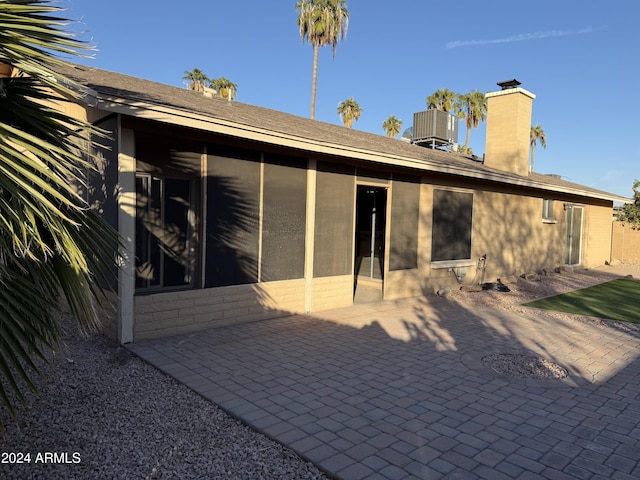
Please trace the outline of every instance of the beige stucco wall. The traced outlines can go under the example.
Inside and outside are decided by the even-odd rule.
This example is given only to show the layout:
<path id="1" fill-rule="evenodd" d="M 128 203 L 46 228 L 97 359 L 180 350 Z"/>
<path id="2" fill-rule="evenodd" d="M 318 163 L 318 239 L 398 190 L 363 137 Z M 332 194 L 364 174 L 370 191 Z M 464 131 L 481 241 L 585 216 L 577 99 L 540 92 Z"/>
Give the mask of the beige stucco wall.
<path id="1" fill-rule="evenodd" d="M 554 222 L 542 221 L 542 198 L 476 191 L 474 197 L 474 207 L 472 249 L 475 258 L 487 253 L 485 280 L 490 281 L 509 275 L 519 275 L 526 272 L 555 267 L 563 263 L 566 245 L 566 219 L 561 202 L 553 201 Z"/>
<path id="2" fill-rule="evenodd" d="M 611 260 L 612 218 L 612 206 L 598 206 L 590 205 L 585 207 L 585 218 L 583 236 L 583 244 L 582 267 L 592 267 L 601 265 Z"/>
<path id="3" fill-rule="evenodd" d="M 555 267 L 563 264 L 566 245 L 566 218 L 562 201 L 554 201 L 554 222 L 545 222 L 542 218 L 542 198 L 487 191 L 477 189 L 469 190 L 474 194 L 471 254 L 472 267 L 467 265 L 465 283 L 471 283 L 476 273 L 478 259 L 483 255 L 487 255 L 484 281 L 489 282 L 508 275 L 519 275 L 526 272 Z M 446 286 L 453 287 L 459 286 L 455 277 L 447 268 L 438 268 L 430 263 L 432 203 L 434 185 L 423 185 L 423 193 L 421 209 L 421 243 L 420 247 L 421 257 L 420 274 L 421 288 L 426 292 L 433 292 Z M 479 271 L 476 283 L 482 279 Z M 453 188 L 448 185 L 442 188 Z"/>
<path id="4" fill-rule="evenodd" d="M 409 269 L 405 270 L 401 270 L 388 272 L 384 284 L 384 299 L 389 300 L 421 295 L 423 292 L 423 273 L 417 269 Z"/>
<path id="5" fill-rule="evenodd" d="M 632 229 L 628 223 L 620 222 L 615 221 L 612 226 L 612 243 L 611 260 L 616 259 L 625 262 L 636 264 L 640 264 L 640 230 L 636 229 Z"/>
<path id="6" fill-rule="evenodd" d="M 526 176 L 528 172 L 529 141 L 531 124 L 532 106 L 534 95 L 521 88 L 515 88 L 497 92 L 491 92 L 487 94 L 487 109 L 485 163 L 489 167 Z"/>
<path id="7" fill-rule="evenodd" d="M 477 271 L 477 262 L 482 255 L 487 254 L 484 282 L 488 282 L 511 275 L 518 276 L 527 272 L 537 272 L 544 268 L 551 269 L 564 264 L 566 249 L 566 231 L 567 225 L 564 201 L 555 199 L 553 203 L 553 221 L 543 220 L 542 215 L 543 198 L 524 196 L 512 193 L 486 191 L 477 185 L 468 190 L 445 185 L 425 183 L 421 186 L 421 206 L 419 226 L 419 269 L 388 272 L 385 281 L 385 300 L 435 292 L 446 286 L 454 288 L 459 286 L 454 273 L 431 262 L 431 241 L 433 188 L 448 188 L 472 192 L 474 196 L 471 265 L 466 267 L 466 277 L 463 283 L 472 283 L 477 272 L 476 283 L 481 280 L 481 273 Z M 585 217 L 582 252 L 584 266 L 602 265 L 609 255 L 611 208 L 600 206 L 585 206 Z"/>

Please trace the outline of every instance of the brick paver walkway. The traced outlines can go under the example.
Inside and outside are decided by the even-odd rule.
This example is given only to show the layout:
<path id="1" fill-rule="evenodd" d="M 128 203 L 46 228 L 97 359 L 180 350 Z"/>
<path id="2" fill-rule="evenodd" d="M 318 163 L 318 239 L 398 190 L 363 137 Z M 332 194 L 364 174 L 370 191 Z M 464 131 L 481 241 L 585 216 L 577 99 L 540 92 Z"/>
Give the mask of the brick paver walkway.
<path id="1" fill-rule="evenodd" d="M 536 316 L 534 310 L 525 314 L 485 309 L 469 309 L 442 298 L 420 298 L 362 305 L 305 316 L 301 315 L 168 338 L 141 342 L 130 347 L 135 353 L 259 430 L 285 444 L 332 475 L 344 479 L 393 479 L 484 478 L 493 480 L 519 478 L 578 479 L 640 479 L 640 337 L 621 330 Z M 559 363 L 571 373 L 563 380 L 536 381 L 501 376 L 482 364 L 482 358 L 489 353 L 527 353 Z"/>

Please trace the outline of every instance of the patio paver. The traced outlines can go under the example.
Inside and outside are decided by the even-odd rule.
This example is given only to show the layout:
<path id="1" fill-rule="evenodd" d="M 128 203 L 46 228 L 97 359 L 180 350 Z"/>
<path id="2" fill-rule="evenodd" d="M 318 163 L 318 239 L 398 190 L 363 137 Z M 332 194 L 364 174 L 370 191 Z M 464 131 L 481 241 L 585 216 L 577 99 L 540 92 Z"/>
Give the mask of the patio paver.
<path id="1" fill-rule="evenodd" d="M 253 427 L 278 440 L 334 476 L 345 479 L 374 478 L 588 478 L 594 475 L 625 478 L 640 473 L 640 337 L 618 329 L 524 313 L 470 308 L 440 297 L 418 298 L 361 305 L 306 315 L 299 315 L 132 344 L 129 349 Z M 564 366 L 570 374 L 563 380 L 541 380 L 505 377 L 484 366 L 481 358 L 490 353 L 523 353 L 548 359 Z"/>

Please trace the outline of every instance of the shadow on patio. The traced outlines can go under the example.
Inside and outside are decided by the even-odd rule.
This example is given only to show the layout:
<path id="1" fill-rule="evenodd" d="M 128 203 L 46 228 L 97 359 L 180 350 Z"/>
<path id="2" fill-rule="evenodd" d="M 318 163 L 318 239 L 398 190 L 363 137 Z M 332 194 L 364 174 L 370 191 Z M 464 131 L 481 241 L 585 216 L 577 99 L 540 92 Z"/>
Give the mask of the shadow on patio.
<path id="1" fill-rule="evenodd" d="M 468 478 L 514 478 L 524 473 L 580 476 L 581 472 L 630 474 L 640 457 L 636 447 L 640 433 L 638 421 L 640 366 L 637 356 L 640 340 L 637 336 L 588 324 L 479 308 L 473 311 L 439 297 L 423 297 L 406 300 L 371 304 L 317 313 L 314 317 L 300 315 L 139 343 L 130 347 L 134 352 L 254 427 L 290 447 L 331 474 L 343 478 L 405 478 L 437 478 L 457 472 Z M 564 380 L 509 379 L 482 365 L 482 356 L 494 352 L 516 352 L 545 358 L 564 366 L 570 373 Z"/>

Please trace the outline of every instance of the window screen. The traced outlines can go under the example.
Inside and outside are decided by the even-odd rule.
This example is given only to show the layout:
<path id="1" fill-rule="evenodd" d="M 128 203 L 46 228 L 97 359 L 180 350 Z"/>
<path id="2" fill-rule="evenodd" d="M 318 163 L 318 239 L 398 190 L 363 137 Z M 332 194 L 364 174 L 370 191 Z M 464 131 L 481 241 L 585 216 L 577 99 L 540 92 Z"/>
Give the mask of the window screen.
<path id="1" fill-rule="evenodd" d="M 418 244 L 419 207 L 420 193 L 420 184 L 416 181 L 396 180 L 394 177 L 392 189 L 392 203 L 390 225 L 390 231 L 389 270 L 397 270 L 417 268 Z"/>
<path id="2" fill-rule="evenodd" d="M 260 180 L 260 152 L 213 146 L 208 146 L 207 175 L 207 196 L 206 201 L 207 211 L 206 230 L 205 287 L 212 287 L 253 283 L 258 281 L 259 206 Z"/>
<path id="3" fill-rule="evenodd" d="M 303 278 L 304 274 L 306 218 L 306 203 L 307 161 L 303 159 L 265 155 L 263 195 L 262 245 L 261 262 L 261 281 L 270 281 Z"/>
<path id="4" fill-rule="evenodd" d="M 188 286 L 192 284 L 195 244 L 193 218 L 194 189 L 192 180 L 180 179 L 164 179 L 142 174 L 136 176 L 136 288 L 141 289 Z"/>
<path id="5" fill-rule="evenodd" d="M 471 258 L 471 237 L 472 227 L 473 193 L 434 189 L 433 198 L 432 250 L 432 261 L 459 260 Z"/>
<path id="6" fill-rule="evenodd" d="M 355 184 L 354 179 L 355 169 L 349 166 L 333 165 L 318 162 L 316 185 L 315 233 L 314 246 L 314 277 L 319 277 L 351 274 L 354 236 L 354 208 Z"/>

